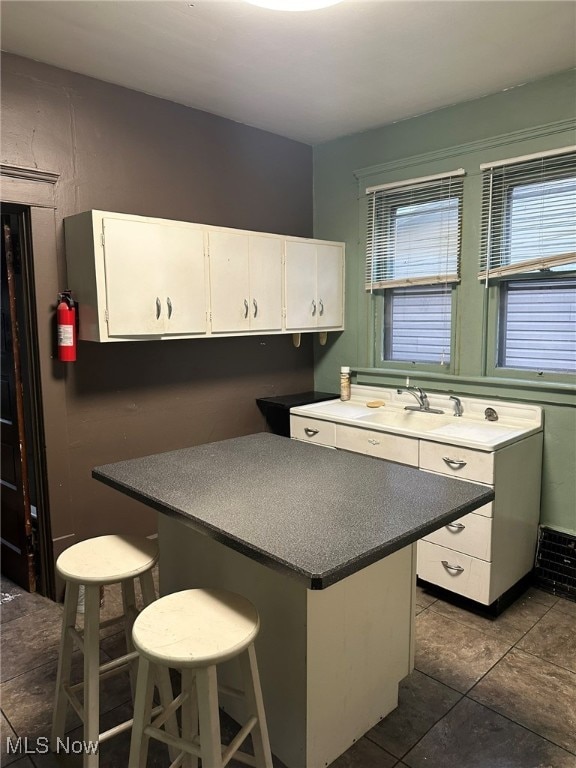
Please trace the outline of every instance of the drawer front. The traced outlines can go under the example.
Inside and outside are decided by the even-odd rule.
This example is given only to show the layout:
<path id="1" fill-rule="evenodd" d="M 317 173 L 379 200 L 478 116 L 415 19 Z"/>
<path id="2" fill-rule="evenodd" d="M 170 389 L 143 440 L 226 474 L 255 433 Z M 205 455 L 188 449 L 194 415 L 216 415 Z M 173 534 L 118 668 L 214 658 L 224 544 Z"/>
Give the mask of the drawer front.
<path id="1" fill-rule="evenodd" d="M 417 546 L 417 572 L 419 577 L 424 580 L 486 605 L 490 605 L 490 584 L 491 564 L 482 560 L 472 557 L 432 543 L 422 539 Z"/>
<path id="2" fill-rule="evenodd" d="M 291 437 L 314 443 L 333 447 L 335 444 L 335 424 L 331 422 L 290 415 Z"/>
<path id="3" fill-rule="evenodd" d="M 494 480 L 494 454 L 461 447 L 420 440 L 420 468 L 422 469 L 488 484 L 492 484 Z"/>
<path id="4" fill-rule="evenodd" d="M 424 540 L 485 561 L 491 561 L 492 519 L 475 513 L 471 513 L 447 525 L 427 536 Z"/>
<path id="5" fill-rule="evenodd" d="M 395 435 L 378 431 L 356 428 L 336 424 L 336 447 L 342 449 L 365 454 L 375 457 L 412 466 L 418 466 L 418 440 Z"/>
<path id="6" fill-rule="evenodd" d="M 493 518 L 493 512 L 494 502 L 490 502 L 475 510 L 473 514 L 480 515 L 489 518 Z"/>

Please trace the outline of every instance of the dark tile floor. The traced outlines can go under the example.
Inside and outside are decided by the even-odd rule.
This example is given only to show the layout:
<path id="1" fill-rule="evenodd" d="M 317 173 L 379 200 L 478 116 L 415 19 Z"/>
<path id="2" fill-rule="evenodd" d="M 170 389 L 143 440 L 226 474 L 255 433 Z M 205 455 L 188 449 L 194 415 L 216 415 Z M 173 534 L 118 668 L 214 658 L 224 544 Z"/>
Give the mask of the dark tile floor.
<path id="1" fill-rule="evenodd" d="M 532 588 L 493 622 L 436 599 L 418 588 L 416 670 L 401 685 L 399 707 L 332 764 L 332 768 L 570 768 L 576 768 L 576 604 Z M 1 765 L 16 768 L 80 767 L 78 756 L 42 754 L 50 728 L 62 607 L 38 596 L 29 595 L 3 578 L 1 610 Z M 116 677 L 104 684 L 101 704 L 103 729 L 130 717 L 128 678 Z M 127 733 L 101 745 L 101 768 L 126 768 L 129 739 Z M 109 628 L 102 642 L 102 660 L 122 652 L 122 635 Z M 118 614 L 121 605 L 116 587 L 107 590 L 103 612 L 106 618 Z M 148 763 L 149 768 L 165 768 L 170 764 L 164 746 L 154 744 Z M 71 738 L 82 738 L 77 717 L 71 714 L 67 726 Z M 234 724 L 223 715 L 224 741 L 234 733 Z M 18 754 L 9 753 L 7 739 L 14 745 L 17 736 L 23 737 Z M 75 662 L 80 671 L 80 655 Z"/>

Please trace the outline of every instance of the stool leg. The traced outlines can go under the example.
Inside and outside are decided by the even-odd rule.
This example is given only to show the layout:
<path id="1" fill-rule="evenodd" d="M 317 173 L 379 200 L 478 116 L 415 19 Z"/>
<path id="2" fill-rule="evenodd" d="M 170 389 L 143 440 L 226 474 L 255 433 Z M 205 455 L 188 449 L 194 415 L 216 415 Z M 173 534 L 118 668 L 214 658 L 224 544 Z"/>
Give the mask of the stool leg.
<path id="1" fill-rule="evenodd" d="M 153 680 L 150 662 L 145 657 L 140 656 L 138 662 L 138 672 L 134 710 L 134 714 L 128 768 L 146 768 L 148 751 L 149 737 L 144 734 L 144 728 L 150 724 L 153 701 Z"/>
<path id="2" fill-rule="evenodd" d="M 143 573 L 139 576 L 143 601 L 143 605 L 146 607 L 156 600 L 156 595 L 152 571 L 148 570 Z"/>
<path id="3" fill-rule="evenodd" d="M 194 737 L 198 735 L 198 709 L 195 679 L 195 674 L 193 670 L 187 669 L 182 670 L 182 691 L 188 693 L 188 697 L 182 706 L 182 738 L 192 744 Z M 188 754 L 185 758 L 182 764 L 182 768 L 197 768 L 198 764 L 198 758 L 194 755 Z"/>
<path id="4" fill-rule="evenodd" d="M 100 650 L 99 641 L 100 584 L 86 584 L 85 589 L 84 642 L 84 741 L 91 746 L 99 742 L 99 669 L 100 663 L 99 654 Z M 100 756 L 89 749 L 84 755 L 83 768 L 98 768 Z"/>
<path id="5" fill-rule="evenodd" d="M 267 728 L 254 644 L 250 644 L 245 653 L 240 657 L 246 700 L 249 710 L 249 714 L 253 714 L 259 719 L 252 732 L 252 738 L 257 768 L 272 768 L 272 758 Z"/>
<path id="6" fill-rule="evenodd" d="M 172 702 L 174 698 L 170 676 L 169 669 L 159 665 L 155 665 L 154 672 L 154 679 L 159 692 L 160 703 L 165 710 Z M 176 712 L 165 722 L 164 727 L 166 732 L 177 738 L 180 736 L 177 721 Z M 171 761 L 175 761 L 180 751 L 175 747 L 169 747 L 169 753 Z"/>
<path id="7" fill-rule="evenodd" d="M 73 640 L 68 630 L 75 627 L 79 589 L 79 585 L 72 582 L 66 582 L 65 597 L 57 675 L 51 741 L 51 749 L 56 752 L 58 738 L 64 738 L 68 700 L 63 691 L 63 684 L 69 684 L 73 647 Z"/>
<path id="8" fill-rule="evenodd" d="M 127 653 L 134 651 L 134 647 L 132 637 L 132 630 L 137 615 L 134 585 L 134 581 L 131 579 L 126 581 L 121 582 L 121 586 L 124 615 L 124 625 Z M 129 672 L 132 697 L 133 702 L 135 697 L 137 669 L 136 660 L 131 663 Z"/>
<path id="9" fill-rule="evenodd" d="M 218 701 L 217 680 L 216 667 L 213 665 L 206 668 L 199 668 L 196 672 L 196 681 L 198 697 L 199 725 L 202 765 L 208 768 L 222 768 L 222 756 Z"/>

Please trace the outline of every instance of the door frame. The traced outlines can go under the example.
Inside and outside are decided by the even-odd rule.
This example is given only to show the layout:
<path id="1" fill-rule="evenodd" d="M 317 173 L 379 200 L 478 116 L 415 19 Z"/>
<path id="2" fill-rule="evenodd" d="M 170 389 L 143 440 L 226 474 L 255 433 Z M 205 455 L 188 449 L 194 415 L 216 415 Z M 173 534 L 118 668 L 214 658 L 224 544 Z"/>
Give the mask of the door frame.
<path id="1" fill-rule="evenodd" d="M 37 468 L 38 527 L 39 537 L 37 552 L 40 560 L 40 591 L 49 598 L 56 599 L 55 561 L 60 552 L 72 543 L 74 538 L 69 499 L 70 477 L 68 450 L 66 408 L 66 372 L 56 360 L 54 328 L 54 312 L 57 294 L 64 282 L 65 270 L 63 256 L 59 260 L 56 234 L 55 193 L 59 174 L 24 167 L 2 164 L 0 168 L 3 210 L 22 214 L 25 224 L 26 245 L 22 252 L 25 293 L 23 310 L 26 318 L 26 325 L 20 341 L 27 340 L 30 363 L 31 381 L 26 384 L 32 388 L 33 425 L 31 425 L 32 451 L 38 463 Z"/>

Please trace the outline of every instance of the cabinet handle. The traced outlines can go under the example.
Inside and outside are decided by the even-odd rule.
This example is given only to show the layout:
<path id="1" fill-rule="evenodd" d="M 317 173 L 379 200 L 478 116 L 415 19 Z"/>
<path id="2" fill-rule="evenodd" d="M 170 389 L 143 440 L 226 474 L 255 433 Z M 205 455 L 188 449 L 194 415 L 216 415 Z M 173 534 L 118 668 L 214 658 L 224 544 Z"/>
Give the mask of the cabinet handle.
<path id="1" fill-rule="evenodd" d="M 249 306 L 248 302 L 245 298 L 244 301 L 244 307 L 245 309 L 244 316 L 245 320 L 248 316 L 249 308 Z"/>
<path id="2" fill-rule="evenodd" d="M 324 313 L 324 307 L 322 299 L 319 299 L 319 314 L 321 317 Z"/>
<path id="3" fill-rule="evenodd" d="M 307 427 L 304 430 L 307 436 L 311 436 L 310 437 L 315 435 L 318 434 L 319 431 L 320 430 Z"/>
<path id="4" fill-rule="evenodd" d="M 458 565 L 453 565 L 449 564 L 447 560 L 442 560 L 441 562 L 445 569 L 451 571 L 458 573 L 464 572 L 464 568 Z"/>
<path id="5" fill-rule="evenodd" d="M 315 316 L 316 314 L 317 307 L 316 305 L 316 301 L 314 300 L 312 300 L 312 316 Z"/>
<path id="6" fill-rule="evenodd" d="M 157 320 L 160 318 L 161 310 L 161 303 L 159 297 L 157 297 L 156 300 L 156 318 Z"/>
<path id="7" fill-rule="evenodd" d="M 171 318 L 173 309 L 172 304 L 170 297 L 167 297 L 167 301 L 168 315 L 168 319 L 170 319 Z"/>
<path id="8" fill-rule="evenodd" d="M 443 457 L 443 461 L 449 466 L 454 469 L 462 468 L 466 466 L 467 462 L 463 460 L 452 459 L 448 457 Z"/>
<path id="9" fill-rule="evenodd" d="M 379 445 L 380 443 L 380 441 L 375 439 L 368 439 L 368 442 L 372 445 Z"/>
<path id="10" fill-rule="evenodd" d="M 466 526 L 461 523 L 455 522 L 453 523 L 447 524 L 446 527 L 447 528 L 452 531 L 459 532 L 465 529 Z"/>
<path id="11" fill-rule="evenodd" d="M 253 299 L 253 306 L 254 310 L 253 317 L 256 318 L 257 316 L 258 310 L 258 306 L 256 300 L 257 299 Z"/>

